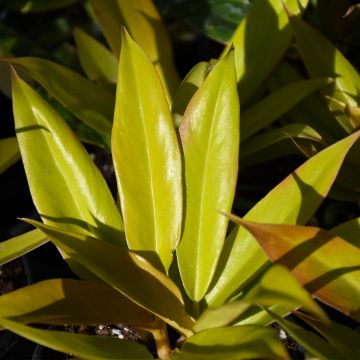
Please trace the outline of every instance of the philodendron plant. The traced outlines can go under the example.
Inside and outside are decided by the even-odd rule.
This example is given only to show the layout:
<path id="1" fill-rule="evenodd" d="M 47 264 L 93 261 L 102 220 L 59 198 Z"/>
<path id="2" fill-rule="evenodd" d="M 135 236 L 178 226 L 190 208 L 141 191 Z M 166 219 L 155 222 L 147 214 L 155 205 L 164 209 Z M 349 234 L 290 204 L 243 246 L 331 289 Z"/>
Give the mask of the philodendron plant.
<path id="1" fill-rule="evenodd" d="M 265 326 L 275 320 L 312 353 L 320 358 L 357 358 L 359 335 L 350 329 L 331 322 L 305 289 L 321 300 L 359 321 L 360 284 L 358 280 L 360 252 L 353 221 L 329 232 L 305 225 L 329 191 L 348 151 L 360 136 L 357 132 L 323 150 L 308 160 L 278 185 L 246 214 L 243 219 L 230 215 L 236 187 L 239 157 L 239 101 L 233 51 L 216 64 L 189 102 L 177 132 L 161 80 L 151 61 L 124 30 L 122 39 L 111 144 L 119 195 L 119 209 L 103 178 L 86 151 L 63 119 L 13 70 L 13 99 L 16 133 L 32 197 L 43 222 L 24 220 L 38 227 L 33 232 L 10 240 L 4 245 L 7 252 L 0 260 L 5 261 L 49 239 L 57 246 L 73 271 L 81 280 L 57 279 L 44 281 L 0 297 L 0 325 L 38 343 L 85 359 L 152 359 L 151 353 L 141 345 L 125 340 L 39 329 L 27 324 L 106 324 L 123 323 L 151 333 L 155 341 L 157 357 L 161 359 L 232 359 L 253 358 L 286 359 L 287 354 L 275 332 Z M 282 318 L 291 311 L 295 312 L 321 334 L 322 338 Z M 167 332 L 169 326 L 179 334 L 177 343 L 170 345 Z M 229 218 L 239 225 L 229 227 Z"/>

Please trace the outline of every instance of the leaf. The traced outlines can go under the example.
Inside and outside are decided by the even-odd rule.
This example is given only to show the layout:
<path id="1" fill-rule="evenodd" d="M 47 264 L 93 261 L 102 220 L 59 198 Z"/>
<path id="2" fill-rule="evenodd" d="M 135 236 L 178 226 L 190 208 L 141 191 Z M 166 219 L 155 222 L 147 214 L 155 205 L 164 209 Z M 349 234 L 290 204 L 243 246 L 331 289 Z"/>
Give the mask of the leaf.
<path id="1" fill-rule="evenodd" d="M 85 32 L 78 28 L 76 28 L 74 32 L 74 37 L 78 51 L 78 55 L 82 66 L 87 76 L 92 80 L 98 82 L 107 82 L 116 83 L 117 79 L 117 71 L 118 65 L 116 57 L 103 45 L 95 39 L 90 36 Z"/>
<path id="2" fill-rule="evenodd" d="M 169 277 L 157 269 L 142 257 L 134 252 L 128 251 L 90 236 L 61 230 L 32 220 L 25 220 L 37 227 L 46 234 L 53 243 L 64 251 L 98 277 L 138 305 L 156 315 L 173 327 L 185 335 L 191 335 L 191 330 L 193 322 L 189 315 L 186 314 L 183 301 L 179 290 Z"/>
<path id="3" fill-rule="evenodd" d="M 244 220 L 257 222 L 299 224 L 306 224 L 330 189 L 348 151 L 360 136 L 360 132 L 357 132 L 323 150 L 308 160 L 271 191 L 246 214 Z M 268 260 L 263 251 L 254 238 L 242 228 L 235 227 L 227 237 L 225 245 L 211 292 L 206 297 L 207 303 L 212 307 L 220 306 L 227 299 L 251 280 L 264 267 Z"/>
<path id="4" fill-rule="evenodd" d="M 38 12 L 45 12 L 58 9 L 72 5 L 76 3 L 80 2 L 80 0 L 59 0 L 55 1 L 41 0 L 3 0 L 3 5 L 11 9 L 20 11 L 21 13 Z"/>
<path id="5" fill-rule="evenodd" d="M 226 327 L 207 330 L 194 335 L 185 341 L 180 352 L 173 355 L 174 360 L 181 360 L 222 359 L 227 360 L 250 359 L 288 359 L 286 352 L 277 336 L 276 331 L 261 326 L 251 325 L 236 327 Z"/>
<path id="6" fill-rule="evenodd" d="M 322 93 L 343 103 L 350 107 L 357 106 L 360 101 L 360 76 L 356 70 L 334 45 L 319 32 L 295 16 L 289 16 L 290 22 L 302 58 L 308 71 L 312 77 L 330 76 L 335 78 L 334 84 L 323 89 Z M 353 126 L 345 116 L 341 116 L 341 122 L 344 128 L 349 132 L 353 131 Z M 340 111 L 336 103 L 330 101 L 329 105 L 331 110 L 336 111 Z"/>
<path id="7" fill-rule="evenodd" d="M 304 328 L 293 323 L 283 319 L 271 311 L 267 310 L 268 313 L 278 322 L 281 327 L 291 335 L 294 340 L 298 342 L 319 359 L 328 360 L 333 360 L 346 359 L 343 354 L 336 349 L 323 339 L 309 330 L 305 330 Z"/>
<path id="8" fill-rule="evenodd" d="M 179 78 L 173 62 L 171 44 L 166 30 L 156 9 L 151 0 L 133 1 L 111 0 L 89 0 L 92 6 L 105 36 L 115 56 L 118 57 L 121 49 L 121 27 L 124 26 L 135 41 L 143 50 L 154 65 L 163 83 L 168 101 L 171 103 L 171 99 L 175 92 L 179 84 Z"/>
<path id="9" fill-rule="evenodd" d="M 249 13 L 242 21 L 232 37 L 223 53 L 224 56 L 233 45 L 235 49 L 235 59 L 237 76 L 241 103 L 245 103 L 263 82 L 279 61 L 290 44 L 292 37 L 288 19 L 281 1 L 275 0 L 257 0 L 253 4 Z M 308 0 L 287 0 L 283 2 L 297 15 L 308 5 Z"/>
<path id="10" fill-rule="evenodd" d="M 68 333 L 60 331 L 48 330 L 41 330 L 12 321 L 8 319 L 0 319 L 0 324 L 7 329 L 34 342 L 61 352 L 67 353 L 87 359 L 94 359 L 98 360 L 107 359 L 122 359 L 126 360 L 135 359 L 153 359 L 152 355 L 141 345 L 135 342 L 126 340 L 121 340 L 116 338 L 104 336 L 87 335 Z"/>
<path id="11" fill-rule="evenodd" d="M 227 303 L 221 307 L 213 309 L 207 309 L 200 317 L 194 326 L 194 331 L 198 332 L 211 328 L 229 325 L 235 321 L 248 309 L 253 305 L 262 306 L 266 307 L 275 305 L 285 307 L 288 311 L 292 311 L 300 307 L 304 310 L 316 315 L 322 319 L 327 319 L 325 314 L 318 305 L 314 302 L 309 294 L 303 289 L 286 268 L 279 265 L 274 265 L 265 273 L 257 284 L 244 296 L 239 300 Z"/>
<path id="12" fill-rule="evenodd" d="M 285 86 L 270 95 L 242 113 L 241 124 L 241 142 L 249 138 L 249 137 L 270 124 L 275 120 L 284 114 L 295 105 L 317 89 L 329 83 L 329 78 L 318 78 L 320 79 L 302 80 L 298 81 Z"/>
<path id="13" fill-rule="evenodd" d="M 318 142 L 322 142 L 323 140 L 321 135 L 308 125 L 297 123 L 293 123 L 281 127 L 273 129 L 252 137 L 243 143 L 241 145 L 241 160 L 248 156 L 256 154 L 256 153 L 273 145 L 284 140 L 290 140 L 293 138 L 298 138 L 305 139 Z"/>
<path id="14" fill-rule="evenodd" d="M 199 301 L 203 298 L 211 282 L 225 238 L 228 221 L 219 214 L 219 210 L 228 211 L 232 207 L 235 191 L 238 167 L 239 137 L 239 102 L 237 92 L 233 53 L 230 53 L 227 57 L 218 63 L 191 100 L 186 110 L 179 129 L 184 156 L 185 178 L 186 209 L 183 234 L 177 252 L 179 267 L 182 280 L 187 293 L 192 300 Z"/>
<path id="15" fill-rule="evenodd" d="M 263 249 L 272 261 L 283 265 L 290 269 L 294 275 L 305 288 L 321 301 L 360 321 L 360 313 L 358 305 L 360 301 L 360 284 L 358 280 L 360 275 L 360 240 L 355 244 L 351 244 L 345 240 L 326 231 L 315 227 L 310 227 L 290 225 L 266 224 L 261 224 L 244 221 L 236 216 L 231 215 L 232 220 L 246 228 L 257 240 Z"/>
<path id="16" fill-rule="evenodd" d="M 5 241 L 0 242 L 0 265 L 4 264 L 21 256 L 44 244 L 48 241 L 47 237 L 39 230 L 33 230 L 23 234 L 10 239 Z"/>
<path id="17" fill-rule="evenodd" d="M 335 227 L 330 230 L 331 233 L 340 237 L 354 244 L 358 242 L 360 226 L 360 217 L 353 219 L 339 225 Z"/>
<path id="18" fill-rule="evenodd" d="M 16 138 L 14 137 L 10 138 L 1 139 L 0 142 L 0 174 L 2 173 L 21 158 L 18 143 Z"/>
<path id="19" fill-rule="evenodd" d="M 177 90 L 172 107 L 172 113 L 174 118 L 175 126 L 177 127 L 180 125 L 183 115 L 190 100 L 195 93 L 204 81 L 210 69 L 210 64 L 207 62 L 200 62 L 194 66 L 184 79 Z"/>
<path id="20" fill-rule="evenodd" d="M 126 246 L 123 231 L 121 216 L 103 177 L 85 150 L 67 125 L 60 117 L 40 96 L 14 73 L 13 78 L 13 102 L 16 131 L 29 186 L 35 206 L 45 223 L 58 226 L 63 229 L 71 230 L 94 235 L 105 241 Z"/>
<path id="21" fill-rule="evenodd" d="M 119 80 L 118 85 L 112 137 L 112 144 L 114 163 L 128 245 L 130 249 L 153 252 L 159 258 L 167 271 L 172 260 L 172 252 L 176 247 L 180 237 L 182 214 L 181 160 L 179 146 L 175 131 L 171 114 L 160 81 L 152 64 L 127 33 L 124 33 L 119 68 Z"/>
<path id="22" fill-rule="evenodd" d="M 18 68 L 26 72 L 28 75 L 39 83 L 66 108 L 81 120 L 92 128 L 103 134 L 109 135 L 111 130 L 111 122 L 113 114 L 114 98 L 114 94 L 103 87 L 94 83 L 71 70 L 63 66 L 43 59 L 26 57 L 24 58 L 12 58 L 6 60 Z"/>
<path id="23" fill-rule="evenodd" d="M 16 290 L 7 294 L 0 296 L 0 318 L 10 318 L 22 323 L 36 323 L 60 325 L 101 324 L 108 324 L 121 323 L 130 324 L 134 326 L 151 328 L 159 326 L 159 320 L 152 314 L 137 305 L 108 285 L 69 279 L 56 279 L 43 281 L 27 287 Z"/>

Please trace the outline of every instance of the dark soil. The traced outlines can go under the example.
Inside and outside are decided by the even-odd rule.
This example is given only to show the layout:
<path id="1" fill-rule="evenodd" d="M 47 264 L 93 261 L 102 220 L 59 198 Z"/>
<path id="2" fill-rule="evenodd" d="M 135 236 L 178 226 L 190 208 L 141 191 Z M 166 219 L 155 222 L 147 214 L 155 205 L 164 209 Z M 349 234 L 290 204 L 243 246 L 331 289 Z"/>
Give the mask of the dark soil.
<path id="1" fill-rule="evenodd" d="M 10 292 L 20 287 L 24 286 L 26 282 L 26 278 L 24 269 L 20 260 L 15 260 L 0 266 L 0 295 Z"/>

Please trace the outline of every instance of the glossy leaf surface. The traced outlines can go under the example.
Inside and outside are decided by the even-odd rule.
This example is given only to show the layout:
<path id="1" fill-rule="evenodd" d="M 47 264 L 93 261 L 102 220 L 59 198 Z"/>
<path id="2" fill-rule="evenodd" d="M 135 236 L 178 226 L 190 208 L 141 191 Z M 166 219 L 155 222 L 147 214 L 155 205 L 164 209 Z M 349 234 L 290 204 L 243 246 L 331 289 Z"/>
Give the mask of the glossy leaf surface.
<path id="1" fill-rule="evenodd" d="M 0 265 L 4 264 L 21 256 L 42 245 L 48 241 L 46 236 L 42 232 L 37 230 L 30 231 L 2 242 L 0 242 Z"/>
<path id="2" fill-rule="evenodd" d="M 242 103 L 246 101 L 258 88 L 276 65 L 290 44 L 292 35 L 288 19 L 281 1 L 275 0 L 258 0 L 254 2 L 249 13 L 240 24 L 233 36 L 224 52 L 225 54 L 234 44 L 235 53 L 237 77 L 239 84 L 239 94 Z M 302 8 L 307 6 L 308 0 L 287 0 L 283 2 L 296 14 L 300 14 Z"/>
<path id="3" fill-rule="evenodd" d="M 187 335 L 191 334 L 192 320 L 186 313 L 184 307 L 182 298 L 179 290 L 169 277 L 158 270 L 142 257 L 134 252 L 128 251 L 89 236 L 67 232 L 54 228 L 32 220 L 26 220 L 30 223 L 42 230 L 55 245 L 59 247 L 98 277 L 137 304 L 147 310 L 153 313 L 181 332 Z"/>
<path id="4" fill-rule="evenodd" d="M 14 137 L 10 137 L 12 138 L 1 139 L 0 142 L 0 174 L 2 173 L 8 168 L 15 163 L 21 158 L 18 143 L 16 138 Z"/>
<path id="5" fill-rule="evenodd" d="M 106 241 L 125 246 L 121 216 L 103 177 L 92 161 L 89 155 L 63 120 L 37 93 L 16 75 L 13 75 L 13 102 L 16 131 L 28 182 L 34 203 L 44 222 L 66 229 L 94 235 Z"/>
<path id="6" fill-rule="evenodd" d="M 326 148 L 308 160 L 271 191 L 246 214 L 243 220 L 273 223 L 306 224 L 329 191 L 335 179 L 345 157 L 350 148 L 360 136 L 358 132 Z M 254 238 L 242 228 L 235 227 L 228 236 L 225 243 L 224 255 L 220 260 L 219 267 L 213 289 L 206 297 L 210 306 L 220 306 L 228 298 L 252 279 L 264 266 L 269 260 Z"/>
<path id="7" fill-rule="evenodd" d="M 177 127 L 180 125 L 183 115 L 190 100 L 195 93 L 204 81 L 210 69 L 210 64 L 207 62 L 201 62 L 196 64 L 193 68 L 187 75 L 182 82 L 177 90 L 172 107 L 172 113 L 174 118 L 175 126 Z"/>
<path id="8" fill-rule="evenodd" d="M 292 29 L 302 57 L 306 67 L 312 77 L 325 76 L 330 76 L 335 78 L 335 83 L 323 90 L 323 94 L 330 96 L 344 103 L 349 106 L 356 106 L 360 101 L 360 76 L 356 70 L 334 45 L 319 32 L 301 20 L 294 16 L 290 16 L 290 21 Z M 350 133 L 352 126 L 348 119 L 343 116 L 342 124 Z M 333 101 L 328 104 L 333 111 L 340 110 Z"/>
<path id="9" fill-rule="evenodd" d="M 103 134 L 109 135 L 111 130 L 111 122 L 113 113 L 114 99 L 114 94 L 110 91 L 94 83 L 75 72 L 61 65 L 42 59 L 41 58 L 13 58 L 8 60 L 18 68 L 26 72 L 32 78 L 38 82 L 54 97 L 66 108 L 82 121 L 94 129 Z"/>
<path id="10" fill-rule="evenodd" d="M 225 239 L 228 221 L 219 212 L 231 208 L 234 196 L 237 177 L 239 145 L 239 102 L 237 92 L 233 53 L 230 53 L 227 57 L 218 63 L 189 103 L 179 128 L 184 156 L 185 178 L 186 210 L 183 234 L 177 251 L 179 267 L 182 280 L 187 293 L 192 300 L 199 301 L 204 296 L 210 284 Z"/>
<path id="11" fill-rule="evenodd" d="M 114 0 L 91 0 L 90 2 L 94 10 L 106 38 L 116 57 L 119 57 L 121 46 L 121 27 L 124 26 L 136 42 L 142 49 L 153 63 L 161 78 L 164 85 L 169 103 L 179 84 L 179 78 L 173 63 L 171 45 L 169 37 L 158 12 L 151 0 L 134 0 L 130 1 Z"/>
<path id="12" fill-rule="evenodd" d="M 13 332 L 41 345 L 48 347 L 61 352 L 67 353 L 87 359 L 93 359 L 95 360 L 110 359 L 128 360 L 133 359 L 153 359 L 152 355 L 141 345 L 133 341 L 121 340 L 112 337 L 76 334 L 59 331 L 46 330 L 42 330 L 27 326 L 8 319 L 0 319 L 0 325 Z"/>
<path id="13" fill-rule="evenodd" d="M 297 309 L 299 307 L 324 319 L 326 316 L 318 305 L 313 301 L 311 297 L 299 284 L 285 267 L 275 265 L 270 268 L 256 285 L 240 300 L 228 303 L 219 308 L 206 310 L 197 321 L 194 327 L 196 332 L 215 327 L 226 326 L 231 324 L 251 306 L 255 305 L 267 307 L 274 305 L 282 306 L 290 311 Z"/>
<path id="14" fill-rule="evenodd" d="M 92 80 L 99 82 L 105 81 L 115 83 L 117 80 L 117 71 L 118 65 L 116 57 L 102 44 L 82 30 L 78 28 L 74 30 L 74 35 L 80 61 L 86 75 Z"/>
<path id="15" fill-rule="evenodd" d="M 174 360 L 184 360 L 219 359 L 223 360 L 254 359 L 288 359 L 286 352 L 278 338 L 276 332 L 269 328 L 251 325 L 246 326 L 234 327 L 227 327 L 207 330 L 192 336 L 184 343 L 180 352 L 173 355 Z"/>
<path id="16" fill-rule="evenodd" d="M 30 286 L 13 291 L 0 297 L 0 318 L 12 318 L 18 322 L 25 323 L 38 323 L 59 325 L 102 324 L 106 324 L 123 323 L 141 327 L 155 327 L 157 322 L 154 315 L 140 307 L 117 291 L 109 286 L 101 283 L 94 283 L 77 280 L 67 279 L 56 279 L 43 281 Z"/>
<path id="17" fill-rule="evenodd" d="M 304 80 L 292 83 L 283 87 L 277 91 L 271 94 L 255 105 L 242 113 L 241 122 L 241 141 L 245 140 L 266 126 L 271 124 L 275 120 L 284 114 L 295 105 L 317 89 L 329 83 L 329 79 L 325 78 L 319 78 L 321 79 Z"/>
<path id="18" fill-rule="evenodd" d="M 168 269 L 172 260 L 172 252 L 176 247 L 180 237 L 182 214 L 181 157 L 172 117 L 163 90 L 161 83 L 152 64 L 127 33 L 124 33 L 119 69 L 119 78 L 112 136 L 112 150 L 127 240 L 130 249 L 153 252 L 155 256 L 159 256 L 164 268 Z"/>
<path id="19" fill-rule="evenodd" d="M 320 300 L 359 321 L 360 317 L 359 305 L 360 301 L 360 240 L 355 244 L 351 244 L 343 239 L 328 232 L 315 227 L 310 227 L 290 225 L 261 224 L 244 221 L 232 215 L 232 220 L 245 227 L 258 241 L 266 253 L 272 261 L 283 265 L 290 269 L 294 275 L 304 286 L 310 292 Z"/>

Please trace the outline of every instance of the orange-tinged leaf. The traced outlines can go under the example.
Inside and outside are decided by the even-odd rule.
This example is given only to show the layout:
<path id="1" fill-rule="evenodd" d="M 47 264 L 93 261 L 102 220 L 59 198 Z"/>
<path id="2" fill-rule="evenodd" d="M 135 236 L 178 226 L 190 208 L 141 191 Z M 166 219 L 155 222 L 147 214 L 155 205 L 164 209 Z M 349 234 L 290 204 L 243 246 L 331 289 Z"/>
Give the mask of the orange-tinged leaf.
<path id="1" fill-rule="evenodd" d="M 360 311 L 359 307 L 360 299 L 360 239 L 357 245 L 351 244 L 345 240 L 326 231 L 318 228 L 292 225 L 260 224 L 245 221 L 233 215 L 229 215 L 231 219 L 242 226 L 252 233 L 272 261 L 283 265 L 290 269 L 295 276 L 305 288 L 320 300 L 359 321 L 360 317 Z"/>

